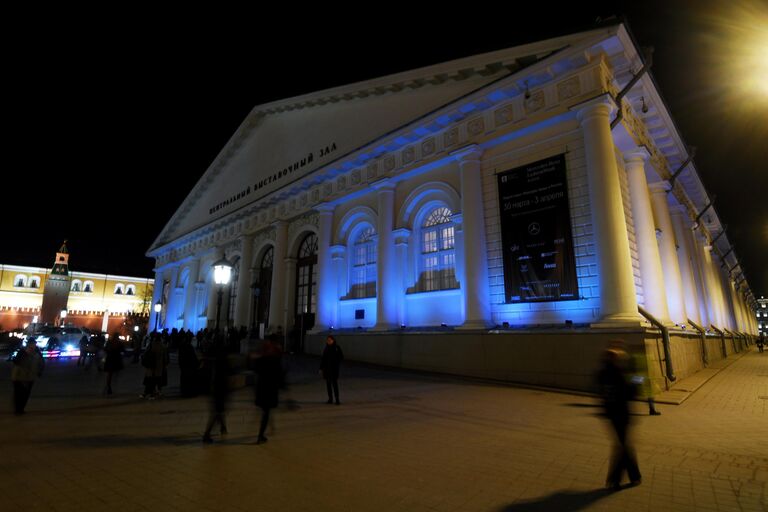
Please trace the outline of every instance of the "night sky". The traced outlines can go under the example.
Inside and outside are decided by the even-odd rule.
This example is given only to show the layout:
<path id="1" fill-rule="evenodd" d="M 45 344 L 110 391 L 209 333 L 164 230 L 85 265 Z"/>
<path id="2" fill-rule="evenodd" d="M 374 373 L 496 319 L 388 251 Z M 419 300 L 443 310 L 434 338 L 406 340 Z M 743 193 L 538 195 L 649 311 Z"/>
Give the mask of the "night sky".
<path id="1" fill-rule="evenodd" d="M 765 195 L 768 190 L 768 84 L 761 93 L 746 84 L 759 73 L 749 56 L 756 44 L 749 38 L 762 32 L 763 55 L 768 54 L 768 2 L 666 1 L 594 3 L 564 12 L 549 2 L 513 3 L 504 10 L 477 2 L 457 9 L 444 4 L 433 12 L 416 16 L 410 3 L 387 11 L 183 12 L 62 13 L 66 18 L 19 17 L 17 36 L 6 47 L 4 110 L 5 154 L 11 156 L 2 174 L 1 212 L 6 234 L 0 249 L 0 263 L 49 267 L 62 240 L 68 238 L 72 270 L 152 277 L 153 262 L 143 254 L 250 110 L 258 104 L 590 28 L 596 19 L 625 14 L 639 45 L 655 47 L 652 73 L 686 143 L 697 148 L 695 164 L 710 195 L 717 195 L 715 207 L 757 296 L 768 294 L 768 206 Z"/>

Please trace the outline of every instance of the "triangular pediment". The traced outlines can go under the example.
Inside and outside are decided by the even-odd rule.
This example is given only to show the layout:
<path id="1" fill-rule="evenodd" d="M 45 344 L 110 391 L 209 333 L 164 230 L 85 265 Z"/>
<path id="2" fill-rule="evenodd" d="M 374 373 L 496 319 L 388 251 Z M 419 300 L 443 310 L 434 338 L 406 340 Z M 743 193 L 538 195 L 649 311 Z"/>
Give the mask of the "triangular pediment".
<path id="1" fill-rule="evenodd" d="M 386 137 L 404 126 L 445 107 L 554 53 L 594 36 L 597 31 L 590 31 L 476 56 L 258 106 L 253 110 L 190 193 L 149 250 L 150 255 L 165 245 L 274 193 L 300 179 Z"/>

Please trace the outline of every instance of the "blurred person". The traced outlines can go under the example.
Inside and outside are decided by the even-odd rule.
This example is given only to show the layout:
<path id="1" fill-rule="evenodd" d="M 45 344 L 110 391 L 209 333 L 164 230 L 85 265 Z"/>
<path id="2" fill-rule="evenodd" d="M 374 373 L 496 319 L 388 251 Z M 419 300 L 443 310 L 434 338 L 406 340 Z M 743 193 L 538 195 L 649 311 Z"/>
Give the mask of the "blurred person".
<path id="1" fill-rule="evenodd" d="M 274 336 L 270 336 L 263 343 L 261 352 L 256 359 L 254 366 L 256 376 L 255 403 L 262 411 L 259 433 L 256 444 L 263 444 L 268 440 L 265 434 L 270 418 L 270 413 L 273 408 L 277 407 L 279 390 L 282 386 L 284 381 L 284 374 L 282 364 L 282 351 Z"/>
<path id="2" fill-rule="evenodd" d="M 211 431 L 217 422 L 220 426 L 220 433 L 223 435 L 227 434 L 226 421 L 226 409 L 230 392 L 229 385 L 229 378 L 231 374 L 231 368 L 226 347 L 223 338 L 217 338 L 214 343 L 214 347 L 212 351 L 212 367 L 213 373 L 211 381 L 211 408 L 208 423 L 202 441 L 207 444 L 212 443 Z"/>
<path id="3" fill-rule="evenodd" d="M 340 406 L 338 382 L 340 365 L 343 360 L 343 353 L 334 336 L 330 335 L 326 339 L 326 343 L 321 358 L 320 373 L 325 380 L 328 398 L 326 403 L 333 404 L 335 395 L 335 404 Z"/>
<path id="4" fill-rule="evenodd" d="M 615 490 L 621 489 L 620 483 L 625 469 L 632 485 L 639 485 L 641 481 L 641 476 L 633 450 L 629 442 L 629 428 L 630 424 L 629 403 L 634 397 L 634 390 L 627 374 L 627 369 L 629 362 L 629 357 L 624 348 L 624 341 L 614 339 L 604 353 L 603 365 L 598 375 L 598 380 L 605 413 L 615 433 L 615 441 L 610 468 L 607 478 L 606 485 Z"/>
<path id="5" fill-rule="evenodd" d="M 35 340 L 31 338 L 26 341 L 26 345 L 20 347 L 12 354 L 11 359 L 13 363 L 11 374 L 11 380 L 13 384 L 14 394 L 14 411 L 16 415 L 22 415 L 29 399 L 34 382 L 37 378 L 41 376 L 44 368 L 44 361 L 41 353 L 36 344 Z"/>
<path id="6" fill-rule="evenodd" d="M 647 401 L 649 409 L 649 415 L 655 416 L 662 414 L 656 410 L 654 398 L 656 391 L 656 386 L 650 378 L 648 370 L 646 355 L 642 345 L 632 350 L 628 361 L 631 383 L 634 387 L 635 392 L 641 400 Z"/>
<path id="7" fill-rule="evenodd" d="M 109 339 L 105 347 L 105 354 L 104 370 L 107 374 L 106 381 L 105 394 L 109 395 L 113 394 L 112 385 L 113 376 L 123 369 L 123 359 L 124 347 L 119 337 L 119 333 L 115 331 Z"/>

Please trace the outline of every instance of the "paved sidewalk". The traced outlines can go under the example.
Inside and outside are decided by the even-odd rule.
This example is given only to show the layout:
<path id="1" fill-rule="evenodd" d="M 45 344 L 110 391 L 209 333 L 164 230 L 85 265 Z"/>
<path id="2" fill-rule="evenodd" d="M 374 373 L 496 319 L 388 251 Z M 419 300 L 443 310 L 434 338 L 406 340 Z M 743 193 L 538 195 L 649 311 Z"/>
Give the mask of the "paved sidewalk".
<path id="1" fill-rule="evenodd" d="M 10 415 L 9 363 L 1 368 L 0 394 L 7 405 L 0 418 L 0 510 L 102 511 L 167 510 L 192 511 L 480 511 L 585 510 L 768 511 L 768 355 L 751 352 L 718 373 L 679 406 L 660 405 L 662 416 L 648 417 L 642 403 L 636 404 L 635 440 L 644 484 L 613 493 L 603 490 L 611 444 L 608 429 L 593 398 L 346 364 L 341 374 L 341 406 L 325 404 L 325 386 L 317 374 L 318 359 L 300 357 L 291 361 L 289 405 L 276 411 L 268 444 L 255 445 L 259 414 L 252 405 L 252 389 L 240 389 L 234 394 L 227 438 L 205 447 L 200 440 L 208 409 L 207 397 L 180 399 L 172 385 L 166 398 L 150 402 L 138 400 L 142 369 L 129 363 L 115 386 L 117 396 L 100 397 L 104 376 L 61 361 L 51 364 L 33 390 L 26 416 Z M 170 382 L 179 382 L 175 367 L 171 368 Z"/>

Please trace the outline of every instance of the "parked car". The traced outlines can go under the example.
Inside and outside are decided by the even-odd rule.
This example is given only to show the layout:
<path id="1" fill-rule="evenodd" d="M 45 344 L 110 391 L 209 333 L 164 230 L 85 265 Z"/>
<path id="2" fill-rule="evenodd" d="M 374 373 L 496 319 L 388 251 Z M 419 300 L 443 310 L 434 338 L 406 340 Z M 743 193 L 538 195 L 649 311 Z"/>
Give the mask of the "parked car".
<path id="1" fill-rule="evenodd" d="M 51 357 L 80 356 L 80 344 L 83 339 L 88 343 L 92 335 L 87 329 L 76 327 L 44 327 L 33 336 L 36 344 L 43 352 L 44 356 Z"/>

